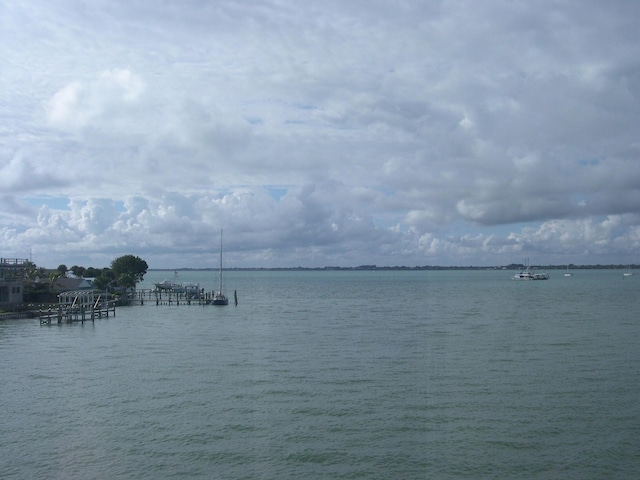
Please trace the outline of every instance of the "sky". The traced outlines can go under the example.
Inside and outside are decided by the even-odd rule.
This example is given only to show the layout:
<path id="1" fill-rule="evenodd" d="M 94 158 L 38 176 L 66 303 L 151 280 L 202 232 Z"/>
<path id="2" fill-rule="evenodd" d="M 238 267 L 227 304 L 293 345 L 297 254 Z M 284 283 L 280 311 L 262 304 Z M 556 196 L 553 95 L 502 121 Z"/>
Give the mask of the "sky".
<path id="1" fill-rule="evenodd" d="M 426 266 L 495 266 L 529 262 L 533 265 L 640 264 L 640 2 L 576 0 L 326 0 L 319 2 L 276 0 L 29 0 L 0 0 L 0 257 L 27 258 L 48 269 L 63 264 L 102 268 L 121 255 L 138 255 L 152 268 L 217 268 L 222 229 L 225 267 Z"/>

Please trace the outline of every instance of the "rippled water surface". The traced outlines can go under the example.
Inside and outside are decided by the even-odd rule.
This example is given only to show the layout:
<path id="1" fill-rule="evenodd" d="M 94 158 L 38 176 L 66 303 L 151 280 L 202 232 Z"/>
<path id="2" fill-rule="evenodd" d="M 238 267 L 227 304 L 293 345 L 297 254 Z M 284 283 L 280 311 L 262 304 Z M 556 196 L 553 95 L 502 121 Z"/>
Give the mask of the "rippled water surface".
<path id="1" fill-rule="evenodd" d="M 259 272 L 228 272 L 224 278 L 230 293 L 238 291 L 239 305 L 222 307 L 188 305 L 120 307 L 115 316 L 84 323 L 42 326 L 35 320 L 0 321 L 0 355 L 2 378 L 0 397 L 0 470 L 3 478 L 143 478 L 314 479 L 339 478 L 636 478 L 640 477 L 640 275 L 623 279 L 621 271 L 578 271 L 569 279 L 557 273 L 544 282 L 513 282 L 505 271 L 407 272 Z M 181 272 L 181 279 L 213 288 L 215 272 Z M 149 272 L 144 287 L 167 276 L 162 272 Z"/>

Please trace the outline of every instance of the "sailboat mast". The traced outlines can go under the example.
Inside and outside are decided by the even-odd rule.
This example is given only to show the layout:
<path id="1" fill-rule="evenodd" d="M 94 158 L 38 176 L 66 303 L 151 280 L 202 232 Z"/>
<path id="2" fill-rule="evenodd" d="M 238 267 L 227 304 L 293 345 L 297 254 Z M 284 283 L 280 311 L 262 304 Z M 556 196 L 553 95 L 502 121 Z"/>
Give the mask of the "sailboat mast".
<path id="1" fill-rule="evenodd" d="M 223 231 L 221 228 L 220 241 L 220 248 L 219 269 L 219 292 L 222 293 L 222 245 L 222 241 Z"/>

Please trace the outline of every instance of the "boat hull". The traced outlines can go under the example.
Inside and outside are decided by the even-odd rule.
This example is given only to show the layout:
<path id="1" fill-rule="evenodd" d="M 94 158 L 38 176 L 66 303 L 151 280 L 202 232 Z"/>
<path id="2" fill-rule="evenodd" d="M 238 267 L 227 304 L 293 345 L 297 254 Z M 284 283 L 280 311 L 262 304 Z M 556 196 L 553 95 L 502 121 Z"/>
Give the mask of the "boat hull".
<path id="1" fill-rule="evenodd" d="M 518 274 L 512 276 L 512 279 L 518 281 L 526 281 L 545 280 L 549 280 L 549 275 L 545 273 L 525 273 L 527 272 Z"/>
<path id="2" fill-rule="evenodd" d="M 210 303 L 213 305 L 217 305 L 221 306 L 228 305 L 228 297 L 221 292 L 215 292 L 212 299 Z"/>

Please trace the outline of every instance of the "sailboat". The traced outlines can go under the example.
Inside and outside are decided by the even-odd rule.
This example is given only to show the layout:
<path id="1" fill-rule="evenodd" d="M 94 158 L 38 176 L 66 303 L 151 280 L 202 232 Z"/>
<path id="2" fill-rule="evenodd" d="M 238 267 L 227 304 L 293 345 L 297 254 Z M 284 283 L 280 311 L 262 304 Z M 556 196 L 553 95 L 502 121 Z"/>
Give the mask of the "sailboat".
<path id="1" fill-rule="evenodd" d="M 628 267 L 628 271 L 623 273 L 623 276 L 633 276 L 633 272 L 631 271 L 630 264 Z"/>
<path id="2" fill-rule="evenodd" d="M 571 277 L 573 275 L 569 270 L 569 266 L 567 263 L 567 268 L 565 273 L 564 274 L 565 277 Z"/>
<path id="3" fill-rule="evenodd" d="M 220 241 L 220 249 L 219 272 L 219 279 L 218 290 L 214 292 L 213 298 L 211 303 L 214 305 L 228 305 L 228 299 L 223 293 L 222 270 L 222 230 L 221 228 Z"/>

